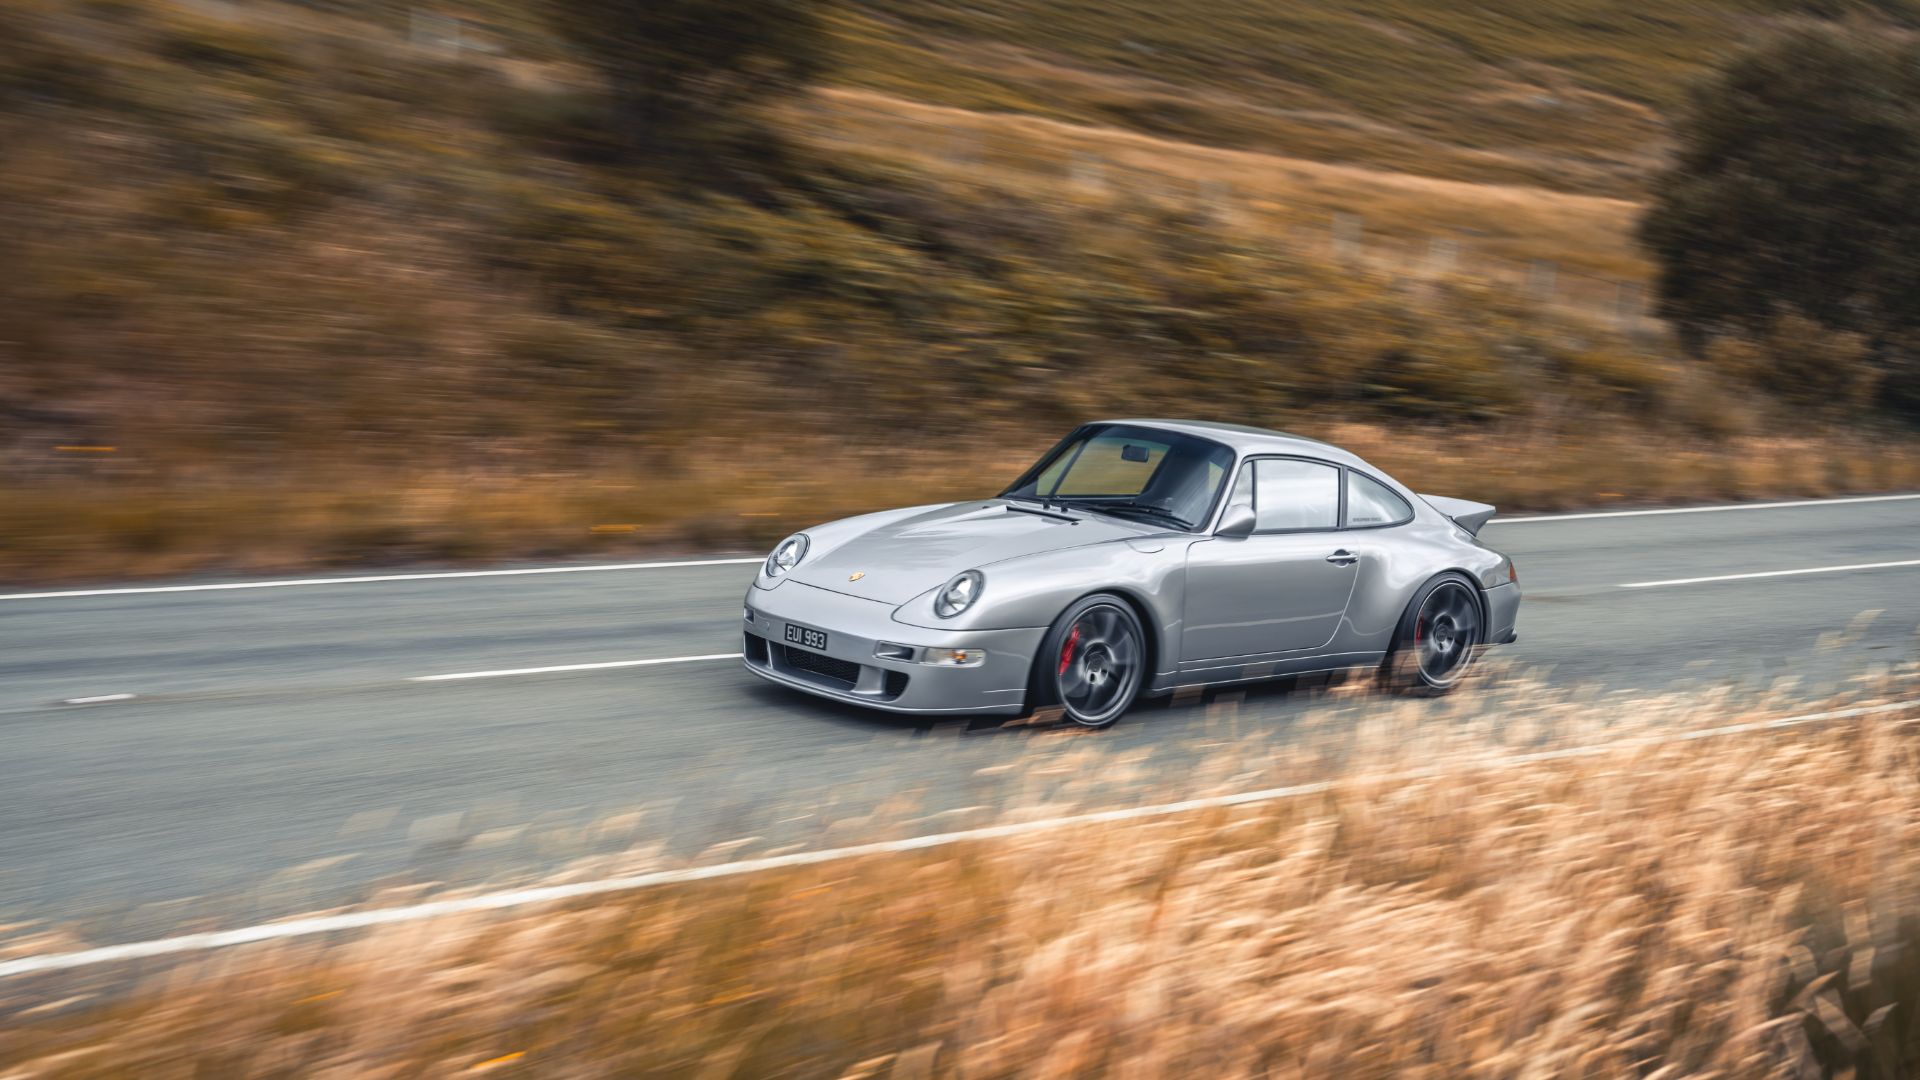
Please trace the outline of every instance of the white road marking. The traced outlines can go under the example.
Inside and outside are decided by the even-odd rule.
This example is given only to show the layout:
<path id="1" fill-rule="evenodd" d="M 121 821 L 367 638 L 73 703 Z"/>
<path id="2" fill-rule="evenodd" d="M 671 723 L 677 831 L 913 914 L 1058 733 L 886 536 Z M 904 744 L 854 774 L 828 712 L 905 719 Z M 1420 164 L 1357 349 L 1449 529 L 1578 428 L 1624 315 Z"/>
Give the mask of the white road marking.
<path id="1" fill-rule="evenodd" d="M 112 694 L 70 698 L 62 700 L 61 704 L 72 705 L 83 705 L 105 703 L 128 700 L 132 700 L 136 695 L 129 693 L 116 693 Z"/>
<path id="2" fill-rule="evenodd" d="M 718 558 L 644 563 L 610 564 L 471 571 L 394 574 L 352 577 L 297 579 L 188 585 L 131 587 L 0 594 L 0 601 L 32 600 L 125 595 L 183 593 L 453 579 L 650 570 L 761 563 L 762 557 L 747 558 Z"/>
<path id="3" fill-rule="evenodd" d="M 270 923 L 224 931 L 192 934 L 63 953 L 33 955 L 0 961 L 0 979 L 165 955 L 206 951 L 262 941 L 296 938 L 392 924 L 422 921 L 452 915 L 497 910 L 850 859 L 865 856 L 922 850 L 965 842 L 999 839 L 1081 825 L 1117 822 L 1280 800 L 1331 790 L 1330 782 L 1317 782 L 1166 803 L 991 826 L 837 848 L 795 852 L 749 860 L 551 886 L 528 888 L 404 906 Z M 1500 768 L 1530 763 L 1600 755 L 1620 749 L 1658 745 L 1887 713 L 1920 706 L 1918 700 L 1825 711 L 1616 742 L 1517 755 L 1474 764 L 1471 768 Z M 1447 771 L 1436 767 L 1383 778 L 1388 781 L 1433 778 Z"/>
<path id="4" fill-rule="evenodd" d="M 1637 589 L 1803 575 L 1920 566 L 1920 559 L 1910 560 L 1756 572 L 1618 584 L 1620 588 Z"/>
<path id="5" fill-rule="evenodd" d="M 677 560 L 660 562 L 467 571 L 409 573 L 330 578 L 291 579 L 190 585 L 124 587 L 0 594 L 0 602 L 126 595 L 184 593 L 416 581 L 645 570 L 752 564 L 764 561 L 758 557 Z M 1586 512 L 1494 519 L 1487 527 L 1593 519 L 1826 506 L 1897 501 L 1920 500 L 1920 493 L 1756 503 L 1743 503 L 1637 510 Z"/>
<path id="6" fill-rule="evenodd" d="M 588 663 L 430 675 L 410 677 L 409 682 L 433 682 L 491 678 L 659 665 L 733 659 L 741 659 L 742 653 L 730 653 Z"/>
<path id="7" fill-rule="evenodd" d="M 1495 518 L 1486 526 L 1540 523 L 1625 517 L 1632 517 L 1827 506 L 1867 503 L 1920 500 L 1920 494 L 1885 495 L 1755 503 L 1741 503 L 1635 510 L 1580 512 L 1512 518 Z"/>

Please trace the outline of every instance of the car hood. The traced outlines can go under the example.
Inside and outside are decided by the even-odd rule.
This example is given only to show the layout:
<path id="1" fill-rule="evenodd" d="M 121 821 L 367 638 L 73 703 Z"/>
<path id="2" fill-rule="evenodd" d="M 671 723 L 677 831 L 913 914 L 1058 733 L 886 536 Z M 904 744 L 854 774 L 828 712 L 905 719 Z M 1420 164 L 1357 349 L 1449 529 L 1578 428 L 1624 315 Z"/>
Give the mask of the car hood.
<path id="1" fill-rule="evenodd" d="M 1016 558 L 1163 531 L 1147 526 L 1091 515 L 1076 515 L 1075 521 L 1011 510 L 1003 500 L 951 504 L 877 525 L 804 560 L 788 577 L 807 585 L 896 605 L 941 585 L 960 572 Z"/>

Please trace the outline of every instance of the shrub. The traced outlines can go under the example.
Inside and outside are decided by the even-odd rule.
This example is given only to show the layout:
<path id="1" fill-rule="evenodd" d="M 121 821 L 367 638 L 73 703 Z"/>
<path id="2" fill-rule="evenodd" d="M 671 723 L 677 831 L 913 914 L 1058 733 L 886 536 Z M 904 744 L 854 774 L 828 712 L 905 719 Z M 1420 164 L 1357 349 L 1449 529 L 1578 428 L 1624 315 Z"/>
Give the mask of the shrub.
<path id="1" fill-rule="evenodd" d="M 1660 264 L 1660 306 L 1695 352 L 1727 333 L 1775 343 L 1763 351 L 1778 364 L 1766 377 L 1773 386 L 1808 401 L 1857 396 L 1860 383 L 1851 373 L 1833 382 L 1832 349 L 1870 351 L 1881 365 L 1897 370 L 1896 391 L 1920 373 L 1920 357 L 1896 344 L 1920 328 L 1920 233 L 1920 47 L 1906 34 L 1806 25 L 1740 54 L 1699 90 L 1676 130 L 1680 150 L 1658 182 L 1640 236 Z M 1850 336 L 1816 344 L 1820 328 Z M 1900 395 L 1887 403 L 1908 409 L 1915 403 Z"/>
<path id="2" fill-rule="evenodd" d="M 665 166 L 702 148 L 759 102 L 812 80 L 825 65 L 826 37 L 821 15 L 825 0 L 683 0 L 665 4 L 649 0 L 549 0 L 554 27 L 598 69 L 608 86 L 620 135 L 637 156 Z"/>

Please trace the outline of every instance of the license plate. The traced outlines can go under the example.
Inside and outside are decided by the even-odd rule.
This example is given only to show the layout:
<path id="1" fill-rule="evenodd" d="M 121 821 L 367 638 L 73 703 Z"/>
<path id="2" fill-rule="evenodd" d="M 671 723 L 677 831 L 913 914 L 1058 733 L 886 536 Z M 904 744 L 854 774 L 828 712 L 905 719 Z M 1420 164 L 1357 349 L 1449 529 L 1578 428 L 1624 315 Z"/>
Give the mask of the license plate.
<path id="1" fill-rule="evenodd" d="M 823 650 L 827 648 L 828 636 L 826 632 L 793 624 L 787 624 L 784 631 L 785 641 L 813 650 Z"/>

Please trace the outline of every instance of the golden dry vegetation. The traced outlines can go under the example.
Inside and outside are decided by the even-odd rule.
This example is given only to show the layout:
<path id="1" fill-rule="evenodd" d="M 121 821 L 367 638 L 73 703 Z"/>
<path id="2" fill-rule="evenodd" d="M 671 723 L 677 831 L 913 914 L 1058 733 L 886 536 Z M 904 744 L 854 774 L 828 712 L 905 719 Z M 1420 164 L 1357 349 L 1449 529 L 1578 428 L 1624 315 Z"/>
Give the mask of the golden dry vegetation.
<path id="1" fill-rule="evenodd" d="M 1427 0 L 1390 0 L 1364 5 L 1308 0 L 1277 6 L 1256 0 L 1113 0 L 1099 4 L 1032 0 L 881 0 L 849 7 L 838 16 L 842 79 L 852 85 L 981 111 L 1018 112 L 1116 126 L 1190 141 L 1353 163 L 1427 175 L 1619 194 L 1633 192 L 1664 149 L 1665 114 L 1718 51 L 1796 15 L 1857 13 L 1894 21 L 1912 18 L 1902 3 L 1809 5 L 1787 0 L 1703 0 L 1654 8 L 1619 0 L 1499 0 L 1467 6 Z"/>
<path id="2" fill-rule="evenodd" d="M 1781 708 L 1717 695 L 1592 701 L 1519 685 L 1430 709 L 1336 691 L 1284 736 L 1217 740 L 1172 792 L 1138 791 L 1146 801 L 1326 779 L 1291 798 L 1059 829 L 653 890 L 550 909 L 392 926 L 351 942 L 295 941 L 170 962 L 130 987 L 123 974 L 0 987 L 0 1059 L 13 1077 L 332 1076 L 1067 1077 L 1071 1076 L 1906 1077 L 1920 1060 L 1920 748 L 1913 708 L 1887 708 L 1792 727 L 1768 726 Z M 1028 799 L 1007 821 L 1058 816 L 1102 779 L 1141 773 L 1139 756 L 1106 752 L 1100 739 L 1039 735 Z M 1853 703 L 1912 693 L 1915 667 L 1883 667 L 1849 690 Z M 1255 707 L 1221 699 L 1215 732 L 1272 730 Z"/>
<path id="3" fill-rule="evenodd" d="M 0 577 L 11 582 L 759 545 L 798 524 L 915 499 L 988 494 L 1069 425 L 1106 415 L 1186 415 L 1344 438 L 1416 487 L 1521 508 L 1874 490 L 1913 484 L 1912 431 L 1854 407 L 1875 381 L 1859 353 L 1802 333 L 1689 358 L 1649 316 L 1630 185 L 1579 182 L 1570 160 L 1642 160 L 1653 119 L 1749 9 L 1738 3 L 1672 15 L 1662 28 L 1601 0 L 1465 26 L 1447 6 L 1408 0 L 1370 19 L 1312 4 L 1275 23 L 1233 0 L 1156 30 L 1148 5 L 1126 4 L 1104 22 L 1081 9 L 998 2 L 998 21 L 945 5 L 837 9 L 829 85 L 768 108 L 759 152 L 688 177 L 672 162 L 622 160 L 612 147 L 601 86 L 524 4 L 474 4 L 466 49 L 417 41 L 404 7 L 372 0 L 318 6 L 188 0 L 21 0 L 0 17 L 0 509 Z M 1212 121 L 1252 106 L 1217 84 L 1267 50 L 1298 78 L 1256 80 L 1292 109 L 1372 118 L 1341 130 L 1393 152 L 1347 153 L 1285 138 L 1211 139 Z M 1032 64 L 1103 80 L 1129 55 L 1143 78 L 1190 91 L 1212 119 L 1186 128 L 1078 96 L 973 94 L 986 84 L 1039 87 Z M 1517 161 L 1533 136 L 1557 179 L 1402 162 L 1409 144 Z M 1586 110 L 1563 142 L 1554 121 L 1499 124 L 1530 77 Z M 1397 51 L 1405 70 L 1354 81 L 1332 67 Z M 942 91 L 940 55 L 997 63 Z M 1395 113 L 1426 81 L 1444 94 Z"/>
<path id="4" fill-rule="evenodd" d="M 1128 196 L 1198 206 L 1228 218 L 1235 233 L 1281 246 L 1315 245 L 1329 252 L 1334 215 L 1353 215 L 1360 230 L 1359 252 L 1415 264 L 1432 255 L 1431 241 L 1451 241 L 1457 248 L 1452 266 L 1425 269 L 1428 274 L 1465 271 L 1495 276 L 1538 260 L 1556 261 L 1571 270 L 1623 283 L 1643 283 L 1651 274 L 1645 257 L 1631 242 L 1640 206 L 1630 199 L 1578 194 L 1531 185 L 1454 180 L 1258 151 L 1228 149 L 1120 129 L 1019 114 L 968 111 L 851 89 L 827 89 L 794 110 L 792 123 L 827 146 L 850 148 L 948 178 L 964 176 L 1051 201 L 1124 202 Z"/>
<path id="5" fill-rule="evenodd" d="M 0 515 L 0 580 L 44 583 L 217 571 L 322 571 L 357 566 L 534 558 L 629 557 L 700 551 L 758 550 L 819 521 L 903 505 L 991 496 L 1050 445 L 1060 430 L 1031 428 L 970 433 L 933 448 L 848 447 L 813 438 L 787 439 L 776 455 L 743 457 L 735 444 L 699 444 L 660 467 L 546 470 L 341 469 L 258 487 L 237 486 L 223 475 L 154 489 L 115 471 L 119 464 L 90 459 L 72 467 L 110 476 L 78 487 L 35 486 L 0 492 L 8 500 Z M 1544 425 L 1470 430 L 1434 425 L 1323 424 L 1303 416 L 1269 421 L 1345 446 L 1422 492 L 1490 501 L 1508 512 L 1743 499 L 1824 497 L 1871 491 L 1920 489 L 1920 452 L 1906 441 L 1860 436 L 1652 440 L 1630 424 L 1559 431 Z"/>

